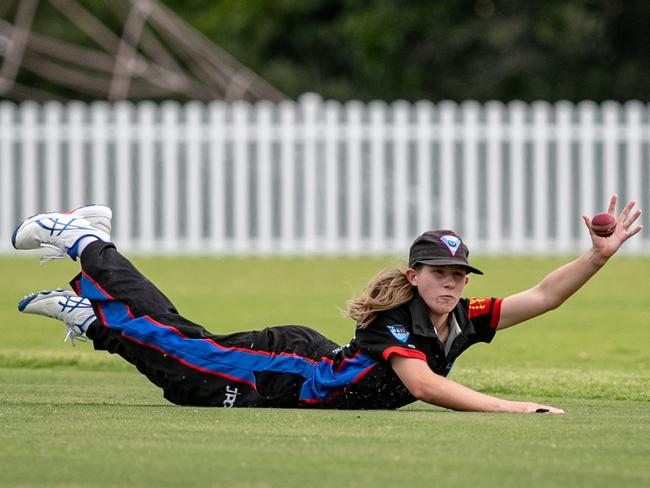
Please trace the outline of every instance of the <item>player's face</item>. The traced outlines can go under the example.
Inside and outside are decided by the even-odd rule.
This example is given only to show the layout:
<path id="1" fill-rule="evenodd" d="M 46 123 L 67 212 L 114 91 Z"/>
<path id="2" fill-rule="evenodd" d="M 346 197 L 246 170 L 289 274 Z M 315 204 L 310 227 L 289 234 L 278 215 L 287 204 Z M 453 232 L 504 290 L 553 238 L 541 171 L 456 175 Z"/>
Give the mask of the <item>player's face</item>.
<path id="1" fill-rule="evenodd" d="M 456 266 L 440 266 L 424 265 L 416 271 L 407 272 L 407 276 L 412 284 L 418 288 L 418 292 L 428 307 L 432 315 L 439 316 L 450 313 L 457 304 L 468 281 L 467 272 L 464 268 Z"/>

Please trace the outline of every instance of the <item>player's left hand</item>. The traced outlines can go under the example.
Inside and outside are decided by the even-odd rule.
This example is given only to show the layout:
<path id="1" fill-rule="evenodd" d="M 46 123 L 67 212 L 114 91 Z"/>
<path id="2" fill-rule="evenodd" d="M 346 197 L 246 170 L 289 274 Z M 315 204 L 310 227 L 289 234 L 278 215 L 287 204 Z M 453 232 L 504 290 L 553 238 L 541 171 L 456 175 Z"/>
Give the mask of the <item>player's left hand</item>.
<path id="1" fill-rule="evenodd" d="M 597 236 L 591 229 L 591 218 L 585 214 L 582 217 L 590 233 L 593 249 L 604 258 L 607 259 L 616 253 L 625 241 L 642 230 L 642 224 L 631 228 L 633 224 L 642 213 L 640 209 L 636 209 L 630 216 L 630 212 L 635 205 L 635 201 L 628 201 L 618 216 L 615 230 L 610 236 L 606 237 Z M 618 200 L 618 196 L 615 194 L 611 196 L 607 213 L 614 217 Z"/>

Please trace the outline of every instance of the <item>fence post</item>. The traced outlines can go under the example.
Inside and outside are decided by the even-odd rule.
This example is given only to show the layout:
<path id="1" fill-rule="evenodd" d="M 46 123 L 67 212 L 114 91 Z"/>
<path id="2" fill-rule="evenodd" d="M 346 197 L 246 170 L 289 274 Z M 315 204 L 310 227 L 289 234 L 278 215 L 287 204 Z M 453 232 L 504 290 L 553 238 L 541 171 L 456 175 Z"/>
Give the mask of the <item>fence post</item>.
<path id="1" fill-rule="evenodd" d="M 456 192 L 456 179 L 454 150 L 454 146 L 456 141 L 455 126 L 455 118 L 457 106 L 452 102 L 444 101 L 439 104 L 440 116 L 439 138 L 440 144 L 440 172 L 441 186 L 439 206 L 440 210 L 441 228 L 446 229 L 452 229 L 456 228 L 456 210 L 454 205 Z"/>
<path id="2" fill-rule="evenodd" d="M 339 149 L 340 137 L 338 129 L 340 124 L 339 118 L 341 113 L 341 107 L 339 103 L 334 101 L 327 101 L 325 108 L 325 126 L 324 130 L 325 134 L 324 146 L 325 156 L 325 229 L 326 251 L 329 253 L 333 253 L 339 250 L 340 246 L 339 225 L 340 220 L 339 213 L 340 206 L 339 203 Z"/>
<path id="3" fill-rule="evenodd" d="M 22 178 L 20 216 L 21 219 L 37 213 L 37 200 L 36 202 L 38 183 L 36 169 L 36 152 L 38 130 L 37 123 L 38 105 L 33 101 L 22 103 L 19 110 L 21 115 L 20 134 L 20 143 L 22 150 L 20 162 L 22 167 L 21 172 Z"/>
<path id="4" fill-rule="evenodd" d="M 132 106 L 130 102 L 117 102 L 114 107 L 115 113 L 115 162 L 114 160 L 116 178 L 115 199 L 113 203 L 114 219 L 113 227 L 115 236 L 122 247 L 128 248 L 131 244 L 133 208 L 131 202 L 132 198 L 133 172 L 131 155 L 132 127 Z M 178 201 L 174 198 L 174 206 L 178 206 Z"/>
<path id="5" fill-rule="evenodd" d="M 504 107 L 501 102 L 491 101 L 486 104 L 487 136 L 487 160 L 488 204 L 487 250 L 492 253 L 497 253 L 504 250 L 502 215 L 503 210 L 502 175 L 503 164 L 502 160 L 503 128 L 503 113 Z"/>
<path id="6" fill-rule="evenodd" d="M 641 175 L 641 147 L 642 143 L 641 134 L 641 124 L 642 104 L 637 101 L 632 101 L 625 104 L 626 125 L 624 132 L 625 135 L 624 142 L 627 149 L 627 163 L 626 174 L 627 178 L 626 187 L 627 200 L 635 200 L 638 206 L 642 200 Z M 642 241 L 638 237 L 627 242 L 626 251 L 638 251 L 641 247 Z M 619 208 L 627 202 L 623 201 L 619 203 Z M 646 211 L 650 211 L 650 209 L 645 209 Z"/>
<path id="7" fill-rule="evenodd" d="M 15 126 L 14 122 L 15 112 L 15 105 L 10 102 L 2 101 L 0 104 L 0 240 L 0 250 L 11 249 L 10 244 L 10 238 L 17 219 L 15 215 L 15 203 L 16 199 L 15 184 L 15 177 L 13 169 L 14 163 L 14 151 L 13 146 L 15 138 Z"/>
<path id="8" fill-rule="evenodd" d="M 61 197 L 62 186 L 61 157 L 61 149 L 62 105 L 57 101 L 49 101 L 43 106 L 44 116 L 43 136 L 44 148 L 44 172 L 45 176 L 44 195 L 44 209 L 51 211 L 55 211 L 63 208 L 63 203 Z"/>
<path id="9" fill-rule="evenodd" d="M 572 129 L 572 105 L 568 102 L 559 102 L 556 106 L 557 121 L 556 130 L 557 152 L 557 175 L 556 184 L 557 190 L 556 207 L 557 211 L 555 217 L 557 224 L 556 247 L 562 254 L 573 248 L 571 230 L 577 219 L 572 211 L 571 198 L 572 181 L 571 160 L 571 143 L 573 138 Z"/>
<path id="10" fill-rule="evenodd" d="M 394 158 L 393 200 L 394 250 L 401 250 L 407 248 L 409 244 L 409 228 L 410 202 L 414 195 L 410 192 L 409 171 L 409 142 L 411 138 L 411 133 L 409 125 L 409 117 L 412 106 L 404 101 L 398 101 L 393 104 L 393 136 Z"/>
<path id="11" fill-rule="evenodd" d="M 201 120 L 203 105 L 199 102 L 191 102 L 185 105 L 185 120 L 184 129 L 186 145 L 186 189 L 185 193 L 186 203 L 185 207 L 186 211 L 185 219 L 187 224 L 186 247 L 190 252 L 204 249 L 202 233 L 203 215 L 203 188 L 201 184 L 201 145 L 204 138 Z"/>
<path id="12" fill-rule="evenodd" d="M 386 171 L 385 153 L 386 137 L 386 113 L 387 107 L 385 103 L 380 101 L 374 101 L 369 104 L 370 126 L 370 145 L 369 149 L 371 170 L 370 195 L 370 233 L 371 239 L 370 248 L 374 253 L 385 252 L 386 247 L 386 205 L 387 187 L 385 175 Z"/>
<path id="13" fill-rule="evenodd" d="M 433 192 L 432 185 L 431 171 L 432 165 L 432 153 L 431 149 L 433 128 L 432 124 L 433 110 L 433 103 L 420 101 L 416 103 L 415 107 L 416 113 L 416 126 L 417 192 L 416 205 L 417 209 L 416 234 L 418 235 L 427 230 L 431 230 L 433 226 L 432 217 L 433 214 L 432 209 L 433 205 L 432 196 Z"/>
<path id="14" fill-rule="evenodd" d="M 162 234 L 163 238 L 162 249 L 169 251 L 179 251 L 178 228 L 178 125 L 179 105 L 175 102 L 167 101 L 162 104 L 162 166 L 163 170 L 162 181 Z"/>
<path id="15" fill-rule="evenodd" d="M 618 180 L 618 169 L 619 165 L 618 156 L 618 143 L 619 139 L 618 128 L 618 116 L 619 106 L 616 102 L 610 101 L 606 101 L 601 106 L 603 123 L 602 138 L 603 143 L 604 171 L 603 192 L 606 199 L 614 193 L 618 193 L 620 197 L 624 196 L 620 194 L 620 184 Z"/>
<path id="16" fill-rule="evenodd" d="M 299 103 L 302 109 L 303 121 L 303 132 L 302 136 L 304 151 L 304 181 L 301 183 L 304 189 L 303 193 L 304 197 L 303 207 L 304 211 L 304 242 L 303 249 L 307 252 L 311 252 L 315 251 L 317 246 L 316 233 L 317 218 L 316 207 L 317 194 L 316 189 L 316 169 L 317 121 L 321 100 L 319 96 L 314 94 L 306 94 L 301 97 Z"/>
<path id="17" fill-rule="evenodd" d="M 86 131 L 84 125 L 84 118 L 86 110 L 86 104 L 76 101 L 70 103 L 67 107 L 68 114 L 67 135 L 66 139 L 69 147 L 69 166 L 67 187 L 68 197 L 68 207 L 75 208 L 88 203 L 85 187 L 85 168 L 83 162 L 83 148 L 86 137 Z"/>
<path id="18" fill-rule="evenodd" d="M 347 198 L 348 223 L 347 230 L 347 240 L 348 244 L 347 249 L 353 253 L 357 253 L 361 251 L 361 202 L 362 198 L 361 185 L 361 140 L 363 135 L 362 126 L 362 113 L 363 107 L 360 101 L 351 101 L 346 104 L 347 120 L 346 140 L 347 142 L 347 179 L 345 187 L 345 191 Z"/>
<path id="19" fill-rule="evenodd" d="M 234 250 L 238 255 L 250 247 L 250 237 L 249 218 L 250 213 L 249 196 L 249 171 L 250 165 L 248 148 L 250 123 L 249 119 L 250 106 L 248 102 L 242 101 L 237 101 L 232 104 L 233 116 L 233 134 L 234 156 L 233 160 L 234 168 L 233 175 L 234 179 L 233 184 L 234 193 L 233 204 Z"/>
<path id="20" fill-rule="evenodd" d="M 273 198 L 272 158 L 272 141 L 276 140 L 272 124 L 272 116 L 273 106 L 270 102 L 264 101 L 258 103 L 255 107 L 257 114 L 257 130 L 256 134 L 257 146 L 257 166 L 258 170 L 257 185 L 257 198 L 258 248 L 262 253 L 267 254 L 272 251 Z"/>
<path id="21" fill-rule="evenodd" d="M 526 182 L 524 169 L 525 161 L 525 116 L 526 106 L 521 102 L 511 102 L 508 107 L 510 114 L 509 134 L 510 138 L 510 167 L 511 171 L 509 212 L 510 216 L 510 248 L 513 252 L 520 253 L 526 251 L 525 224 L 525 217 L 526 200 L 525 186 Z"/>
<path id="22" fill-rule="evenodd" d="M 295 196 L 296 192 L 295 185 L 295 149 L 296 115 L 296 107 L 294 103 L 289 101 L 280 102 L 281 130 L 281 197 L 281 251 L 289 253 L 295 250 Z"/>
<path id="23" fill-rule="evenodd" d="M 91 162 L 93 166 L 92 176 L 92 193 L 94 203 L 103 204 L 109 204 L 108 193 L 108 141 L 114 139 L 114 135 L 109 135 L 108 117 L 110 108 L 106 102 L 95 102 L 90 106 L 92 147 L 91 150 Z M 52 130 L 51 120 L 61 116 L 57 113 L 60 109 L 60 106 L 56 105 L 48 106 L 48 133 Z M 52 146 L 54 151 L 58 152 L 58 132 L 54 131 L 48 135 L 48 140 Z M 50 151 L 48 147 L 48 156 L 58 166 L 58 156 L 49 155 Z M 56 200 L 58 205 L 58 196 L 53 191 L 52 198 Z"/>
<path id="24" fill-rule="evenodd" d="M 154 149 L 156 138 L 155 114 L 156 106 L 151 102 L 141 102 L 136 108 L 138 115 L 138 123 L 135 129 L 138 143 L 138 158 L 140 173 L 138 192 L 139 206 L 138 226 L 139 231 L 135 244 L 137 249 L 150 252 L 155 250 L 155 235 L 154 230 L 157 219 L 155 210 L 156 186 L 154 167 Z"/>
<path id="25" fill-rule="evenodd" d="M 225 248 L 225 190 L 226 186 L 225 177 L 226 122 L 225 121 L 226 109 L 225 102 L 215 101 L 210 103 L 209 109 L 210 119 L 208 131 L 209 145 L 210 177 L 209 191 L 210 195 L 210 250 L 217 252 L 223 252 Z"/>
<path id="26" fill-rule="evenodd" d="M 533 123 L 532 128 L 535 135 L 533 142 L 533 176 L 535 184 L 533 188 L 533 235 L 534 239 L 533 248 L 536 252 L 548 248 L 549 243 L 549 220 L 551 216 L 549 210 L 549 181 L 548 172 L 549 116 L 550 108 L 547 102 L 538 101 L 533 104 Z"/>
<path id="27" fill-rule="evenodd" d="M 591 217 L 595 214 L 606 209 L 604 208 L 605 202 L 597 202 L 595 190 L 596 186 L 596 181 L 594 168 L 595 160 L 595 153 L 594 148 L 596 137 L 595 128 L 596 105 L 592 102 L 583 102 L 578 105 L 579 119 L 580 166 L 580 178 L 578 183 L 574 185 L 580 192 L 581 213 L 585 213 Z M 579 239 L 580 247 L 586 249 L 590 245 L 591 241 L 590 235 L 586 228 L 579 224 L 581 228 L 579 235 Z"/>
<path id="28" fill-rule="evenodd" d="M 479 227 L 478 214 L 478 202 L 479 190 L 481 183 L 478 178 L 478 146 L 479 132 L 478 121 L 480 108 L 477 102 L 465 102 L 462 104 L 463 120 L 462 143 L 464 147 L 464 180 L 460 188 L 462 191 L 463 211 L 462 215 L 463 219 L 462 236 L 471 248 L 478 244 L 478 231 Z"/>

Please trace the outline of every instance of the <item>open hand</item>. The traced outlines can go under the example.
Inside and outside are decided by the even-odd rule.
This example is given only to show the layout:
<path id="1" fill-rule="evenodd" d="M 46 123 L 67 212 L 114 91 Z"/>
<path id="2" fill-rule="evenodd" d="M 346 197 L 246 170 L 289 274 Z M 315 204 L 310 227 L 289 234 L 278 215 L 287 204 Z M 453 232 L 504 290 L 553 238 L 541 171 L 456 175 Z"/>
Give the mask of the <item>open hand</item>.
<path id="1" fill-rule="evenodd" d="M 640 209 L 636 209 L 630 216 L 630 212 L 635 205 L 635 201 L 629 201 L 618 215 L 616 227 L 613 233 L 607 237 L 601 237 L 596 235 L 591 229 L 591 218 L 585 214 L 582 217 L 590 233 L 592 241 L 593 249 L 599 253 L 603 258 L 607 259 L 617 252 L 625 241 L 642 230 L 641 224 L 631 228 L 633 224 L 642 213 Z M 610 199 L 609 205 L 607 213 L 615 217 L 615 214 L 618 197 L 615 193 Z"/>

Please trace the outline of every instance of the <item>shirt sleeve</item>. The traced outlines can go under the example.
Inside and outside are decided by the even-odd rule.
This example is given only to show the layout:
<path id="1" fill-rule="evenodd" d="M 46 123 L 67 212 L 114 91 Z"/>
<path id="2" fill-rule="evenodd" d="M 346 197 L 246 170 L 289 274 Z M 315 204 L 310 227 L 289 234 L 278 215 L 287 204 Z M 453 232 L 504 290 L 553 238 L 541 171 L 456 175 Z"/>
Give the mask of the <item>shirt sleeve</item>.
<path id="1" fill-rule="evenodd" d="M 475 297 L 461 299 L 462 304 L 466 308 L 469 320 L 471 321 L 478 336 L 478 342 L 491 342 L 496 332 L 500 317 L 502 298 Z"/>
<path id="2" fill-rule="evenodd" d="M 355 341 L 360 350 L 373 359 L 386 361 L 394 354 L 404 357 L 418 359 L 426 361 L 426 355 L 411 342 L 410 343 L 411 335 L 409 328 L 404 324 L 408 323 L 407 318 L 394 313 L 380 313 L 376 319 L 367 327 L 363 329 L 357 329 L 355 336 Z"/>

